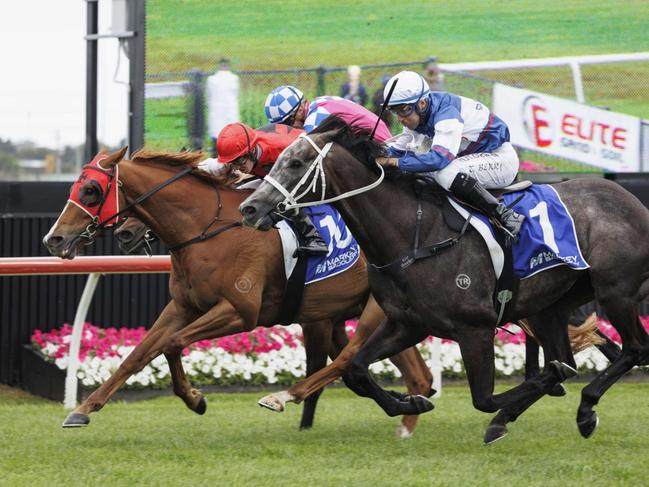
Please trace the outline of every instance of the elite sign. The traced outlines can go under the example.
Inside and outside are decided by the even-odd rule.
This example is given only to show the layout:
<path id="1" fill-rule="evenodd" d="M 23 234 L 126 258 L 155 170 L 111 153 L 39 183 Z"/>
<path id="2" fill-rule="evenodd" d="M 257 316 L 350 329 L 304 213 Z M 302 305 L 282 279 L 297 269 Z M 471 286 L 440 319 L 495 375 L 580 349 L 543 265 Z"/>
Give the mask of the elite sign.
<path id="1" fill-rule="evenodd" d="M 540 93 L 499 84 L 494 84 L 493 111 L 508 124 L 513 145 L 574 160 L 615 172 L 639 172 L 640 162 L 640 119 L 632 116 L 604 110 Z"/>

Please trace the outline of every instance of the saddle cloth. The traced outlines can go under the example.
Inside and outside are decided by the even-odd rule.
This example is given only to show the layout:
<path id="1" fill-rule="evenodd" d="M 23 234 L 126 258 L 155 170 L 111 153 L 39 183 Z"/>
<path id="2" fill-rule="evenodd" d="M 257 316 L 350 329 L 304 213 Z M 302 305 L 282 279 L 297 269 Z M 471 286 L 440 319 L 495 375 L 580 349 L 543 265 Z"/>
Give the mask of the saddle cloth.
<path id="1" fill-rule="evenodd" d="M 590 268 L 581 252 L 578 242 L 573 220 L 557 192 L 552 186 L 543 184 L 532 186 L 524 190 L 508 193 L 503 196 L 503 203 L 513 208 L 518 213 L 526 217 L 521 229 L 518 240 L 512 248 L 515 275 L 520 279 L 524 279 L 556 266 L 566 265 L 577 271 Z M 483 238 L 489 250 L 497 279 L 502 274 L 504 262 L 504 253 L 494 237 L 496 230 L 486 216 L 462 205 L 449 197 L 450 204 L 465 218 L 471 215 L 470 223 Z"/>
<path id="2" fill-rule="evenodd" d="M 357 261 L 360 255 L 360 247 L 347 227 L 339 213 L 330 204 L 304 208 L 309 213 L 314 224 L 329 247 L 328 255 L 321 256 L 310 256 L 308 260 L 305 280 L 305 284 L 310 284 L 334 276 L 352 267 Z M 283 247 L 285 273 L 288 280 L 298 262 L 295 254 L 298 244 L 297 236 L 291 225 L 283 220 L 276 225 L 279 231 Z"/>

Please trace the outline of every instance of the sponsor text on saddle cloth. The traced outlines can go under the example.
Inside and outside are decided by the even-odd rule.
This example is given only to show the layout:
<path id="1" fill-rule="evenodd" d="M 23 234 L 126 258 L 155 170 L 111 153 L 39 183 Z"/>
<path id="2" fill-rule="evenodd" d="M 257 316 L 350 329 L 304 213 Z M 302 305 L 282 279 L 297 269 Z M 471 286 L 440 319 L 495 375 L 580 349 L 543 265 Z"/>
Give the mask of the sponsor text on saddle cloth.
<path id="1" fill-rule="evenodd" d="M 324 256 L 310 256 L 308 260 L 305 281 L 305 285 L 328 278 L 345 271 L 356 263 L 360 255 L 360 248 L 356 240 L 348 229 L 339 213 L 331 205 L 321 205 L 305 208 L 329 248 L 328 254 Z M 281 221 L 278 226 L 283 245 L 286 276 L 289 277 L 296 265 L 297 259 L 294 255 L 297 245 L 297 237 L 287 224 Z"/>
<path id="2" fill-rule="evenodd" d="M 503 202 L 507 205 L 513 204 L 512 208 L 517 212 L 526 216 L 517 240 L 512 249 L 515 275 L 520 279 L 526 278 L 548 269 L 561 265 L 567 265 L 576 270 L 581 270 L 589 268 L 580 250 L 572 218 L 555 189 L 548 185 L 534 185 L 527 189 L 519 192 L 508 193 L 503 196 Z M 472 215 L 483 222 L 488 222 L 487 216 L 475 213 Z M 489 224 L 492 233 L 496 230 Z"/>

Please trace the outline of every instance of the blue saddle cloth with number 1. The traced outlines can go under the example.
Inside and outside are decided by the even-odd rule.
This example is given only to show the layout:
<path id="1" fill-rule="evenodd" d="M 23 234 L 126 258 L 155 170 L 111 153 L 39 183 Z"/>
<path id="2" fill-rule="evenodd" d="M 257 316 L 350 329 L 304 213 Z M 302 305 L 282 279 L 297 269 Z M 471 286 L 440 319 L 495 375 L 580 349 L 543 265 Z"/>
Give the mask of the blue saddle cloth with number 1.
<path id="1" fill-rule="evenodd" d="M 567 265 L 576 270 L 580 270 L 590 268 L 580 250 L 573 221 L 567 209 L 554 188 L 550 185 L 542 184 L 532 186 L 525 190 L 506 194 L 503 198 L 504 204 L 509 205 L 518 213 L 526 217 L 520 231 L 518 240 L 512 247 L 515 274 L 520 279 L 526 278 L 548 269 L 561 265 Z M 473 212 L 473 216 L 488 224 L 487 216 Z"/>

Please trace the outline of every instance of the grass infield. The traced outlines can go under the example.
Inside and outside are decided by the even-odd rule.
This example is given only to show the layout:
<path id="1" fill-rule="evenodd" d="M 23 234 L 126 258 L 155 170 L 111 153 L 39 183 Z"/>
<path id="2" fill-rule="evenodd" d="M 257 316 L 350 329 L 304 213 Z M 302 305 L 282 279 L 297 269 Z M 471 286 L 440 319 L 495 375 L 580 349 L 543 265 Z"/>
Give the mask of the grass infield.
<path id="1" fill-rule="evenodd" d="M 490 416 L 472 408 L 468 387 L 461 385 L 445 386 L 442 398 L 435 400 L 436 409 L 422 416 L 414 438 L 399 441 L 394 434 L 399 420 L 385 416 L 370 400 L 358 398 L 345 389 L 326 390 L 321 399 L 313 431 L 297 431 L 302 406 L 291 405 L 282 415 L 255 406 L 260 393 L 208 395 L 208 412 L 203 416 L 194 415 L 176 398 L 162 398 L 136 403 L 113 403 L 93 415 L 89 428 L 65 431 L 59 426 L 66 413 L 60 405 L 6 389 L 0 390 L 0 484 L 13 486 L 90 485 L 333 485 L 410 486 L 451 485 L 529 485 L 558 486 L 581 485 L 646 485 L 646 462 L 649 445 L 648 383 L 626 383 L 615 386 L 597 408 L 602 423 L 591 439 L 581 439 L 574 420 L 582 384 L 570 384 L 565 398 L 544 398 L 510 427 L 510 434 L 499 442 L 484 448 L 481 439 Z"/>

